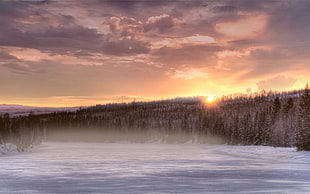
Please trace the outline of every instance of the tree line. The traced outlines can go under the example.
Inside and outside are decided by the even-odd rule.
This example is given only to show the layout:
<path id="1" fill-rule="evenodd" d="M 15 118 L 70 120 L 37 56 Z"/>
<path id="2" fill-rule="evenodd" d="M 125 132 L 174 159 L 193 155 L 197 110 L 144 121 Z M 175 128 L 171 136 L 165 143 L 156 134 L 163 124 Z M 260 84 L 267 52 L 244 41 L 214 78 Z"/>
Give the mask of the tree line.
<path id="1" fill-rule="evenodd" d="M 282 146 L 283 147 L 296 146 L 298 150 L 310 150 L 310 99 L 309 88 L 307 84 L 306 89 L 287 92 L 264 92 L 253 94 L 239 94 L 224 96 L 211 104 L 207 104 L 203 97 L 183 98 L 149 102 L 138 102 L 115 104 L 99 105 L 71 112 L 58 112 L 39 115 L 31 114 L 27 116 L 11 117 L 7 114 L 0 116 L 0 143 L 11 142 L 15 143 L 20 150 L 40 142 L 45 138 L 47 132 L 47 139 L 49 133 L 80 130 L 91 133 L 91 130 L 117 132 L 121 134 L 142 133 L 159 134 L 163 137 L 168 137 L 172 134 L 182 134 L 191 137 L 220 137 L 226 144 Z"/>

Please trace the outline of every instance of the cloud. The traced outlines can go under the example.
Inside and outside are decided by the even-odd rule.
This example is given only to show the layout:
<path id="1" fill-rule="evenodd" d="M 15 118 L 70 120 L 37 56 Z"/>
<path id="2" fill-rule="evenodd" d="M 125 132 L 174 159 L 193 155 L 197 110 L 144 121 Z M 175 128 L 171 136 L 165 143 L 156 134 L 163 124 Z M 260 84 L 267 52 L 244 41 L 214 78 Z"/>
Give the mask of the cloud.
<path id="1" fill-rule="evenodd" d="M 310 31 L 309 21 L 310 13 L 309 14 L 310 6 L 310 2 L 306 0 L 298 0 L 297 2 L 285 1 L 277 6 L 273 6 L 273 11 L 271 15 L 272 16 L 268 28 L 270 28 L 271 35 L 274 36 L 275 40 L 285 43 L 285 39 L 288 41 L 297 40 L 301 41 L 306 40 Z"/>
<path id="2" fill-rule="evenodd" d="M 259 49 L 252 50 L 250 56 L 251 54 L 251 59 L 257 61 L 262 61 L 260 60 L 268 61 L 266 60 L 272 61 L 287 60 L 295 58 L 294 51 L 290 51 L 285 49 L 279 48 L 257 48 Z"/>
<path id="3" fill-rule="evenodd" d="M 26 73 L 30 73 L 32 72 L 27 65 L 25 65 L 18 63 L 9 63 L 11 64 L 5 63 L 7 64 L 3 64 L 2 66 L 7 68 L 13 71 L 13 72 L 25 74 Z"/>
<path id="4" fill-rule="evenodd" d="M 28 48 L 32 48 L 43 51 L 48 52 L 54 55 L 57 54 L 78 55 L 89 55 L 92 53 L 100 53 L 112 55 L 120 55 L 137 54 L 144 53 L 148 52 L 148 43 L 139 41 L 134 39 L 130 39 L 114 40 L 101 34 L 98 34 L 96 30 L 87 28 L 80 26 L 76 25 L 68 28 L 64 27 L 51 27 L 43 31 L 31 32 L 23 32 L 18 29 L 11 28 L 2 30 L 0 32 L 0 46 L 10 46 Z"/>
<path id="5" fill-rule="evenodd" d="M 125 40 L 113 41 L 106 41 L 103 46 L 102 49 L 102 53 L 112 55 L 122 56 L 140 54 L 144 54 L 149 52 L 150 51 L 148 42 L 144 42 L 135 40 L 131 40 L 123 39 Z"/>
<path id="6" fill-rule="evenodd" d="M 196 33 L 196 35 L 180 38 L 165 38 L 158 41 L 153 41 L 151 47 L 154 49 L 163 47 L 167 47 L 180 48 L 184 46 L 193 45 L 203 45 L 213 43 L 216 41 L 211 37 L 210 36 L 198 35 Z"/>
<path id="7" fill-rule="evenodd" d="M 8 46 L 37 49 L 44 52 L 48 52 L 53 55 L 59 54 L 80 56 L 81 55 L 91 55 L 94 53 L 99 53 L 111 55 L 133 55 L 143 53 L 147 53 L 149 50 L 147 41 L 142 41 L 138 40 L 139 33 L 143 31 L 143 26 L 139 26 L 139 22 L 133 18 L 125 17 L 114 17 L 110 19 L 107 25 L 109 26 L 112 33 L 108 34 L 102 34 L 96 29 L 81 25 L 78 19 L 70 15 L 56 14 L 43 9 L 37 4 L 30 6 L 28 3 L 22 10 L 22 6 L 8 3 L 6 19 L 0 18 L 0 25 L 7 27 L 0 30 L 0 46 Z M 14 8 L 9 7 L 14 5 Z"/>
<path id="8" fill-rule="evenodd" d="M 229 37 L 236 38 L 242 38 L 240 39 L 246 38 L 253 37 L 257 36 L 263 32 L 267 24 L 268 19 L 267 15 L 266 15 L 262 13 L 255 14 L 251 13 L 245 13 L 241 12 L 239 14 L 241 18 L 239 20 L 230 22 L 220 22 L 215 25 L 215 29 L 220 33 Z"/>
<path id="9" fill-rule="evenodd" d="M 229 12 L 233 12 L 237 11 L 237 8 L 235 6 L 229 5 L 218 5 L 220 6 L 216 6 L 212 8 L 212 11 L 218 13 Z"/>
<path id="10" fill-rule="evenodd" d="M 13 1 L 9 3 L 5 2 L 6 8 L 1 8 L 6 10 L 0 18 L 0 26 L 7 26 L 0 29 L 0 46 L 10 46 L 28 48 L 32 48 L 53 53 L 67 53 L 71 52 L 73 53 L 82 50 L 89 52 L 93 52 L 99 49 L 93 46 L 101 42 L 102 35 L 98 34 L 96 30 L 81 26 L 73 16 L 60 14 L 56 15 L 44 10 L 37 4 Z"/>
<path id="11" fill-rule="evenodd" d="M 139 39 L 139 37 L 143 32 L 143 27 L 142 22 L 135 19 L 136 18 L 122 17 L 117 17 L 113 16 L 108 20 L 103 22 L 103 25 L 107 25 L 109 28 L 109 29 L 114 36 L 117 35 L 122 39 L 126 39 L 135 40 Z"/>
<path id="12" fill-rule="evenodd" d="M 254 78 L 263 77 L 267 75 L 277 74 L 290 72 L 297 71 L 301 69 L 307 69 L 306 67 L 309 62 L 309 60 L 302 51 L 301 53 L 292 49 L 288 49 L 287 47 L 277 46 L 262 46 L 258 47 L 252 47 L 255 49 L 246 49 L 249 51 L 247 56 L 244 57 L 245 60 L 248 61 L 248 71 L 239 78 L 245 79 L 249 79 Z"/>
<path id="13" fill-rule="evenodd" d="M 110 32 L 106 34 L 104 43 L 102 47 L 103 53 L 111 55 L 117 55 L 121 56 L 126 55 L 141 54 L 148 53 L 150 49 L 149 46 L 150 46 L 148 42 L 144 40 L 141 40 L 141 36 L 143 36 L 143 26 L 142 22 L 130 17 L 116 17 L 112 16 L 107 20 L 102 23 L 103 25 L 108 27 Z"/>
<path id="14" fill-rule="evenodd" d="M 72 52 L 72 53 L 76 52 L 80 50 L 84 50 L 90 52 L 97 52 L 99 48 L 98 43 L 102 42 L 101 35 L 97 34 L 95 30 L 89 29 L 79 26 L 68 28 L 50 28 L 44 31 L 38 32 L 23 32 L 17 29 L 11 28 L 4 30 L 0 31 L 0 39 L 0 46 L 11 46 L 27 48 L 32 48 L 45 51 L 52 53 L 60 53 L 64 54 Z"/>
<path id="15" fill-rule="evenodd" d="M 204 67 L 215 66 L 214 61 L 214 57 L 216 53 L 222 50 L 226 49 L 226 47 L 224 47 L 217 45 L 207 44 L 204 44 L 200 45 L 185 45 L 181 47 L 177 48 L 171 47 L 163 47 L 159 49 L 154 50 L 152 53 L 152 58 L 157 62 L 165 64 L 170 67 L 177 67 L 181 69 L 182 65 L 187 65 L 193 67 Z"/>
<path id="16" fill-rule="evenodd" d="M 0 56 L 1 62 L 11 60 L 16 60 L 18 59 L 14 56 L 6 52 L 0 50 Z"/>
<path id="17" fill-rule="evenodd" d="M 297 80 L 298 79 L 282 76 L 284 75 L 280 75 L 266 80 L 261 81 L 257 83 L 258 90 L 263 90 L 263 89 L 267 91 L 272 90 L 287 90 L 291 88 Z"/>
<path id="18" fill-rule="evenodd" d="M 145 20 L 150 17 L 156 15 L 160 15 L 166 11 L 172 10 L 170 9 L 176 8 L 181 4 L 194 4 L 190 2 L 181 2 L 173 1 L 159 0 L 155 1 L 147 0 L 140 1 L 140 0 L 113 1 L 113 0 L 106 1 L 98 0 L 86 0 L 88 1 L 83 1 L 79 4 L 85 7 L 91 7 L 91 9 L 100 10 L 99 13 L 106 14 L 106 12 L 111 12 L 113 16 L 114 15 L 132 17 L 136 18 L 140 20 Z"/>
<path id="19" fill-rule="evenodd" d="M 153 16 L 148 18 L 144 27 L 144 31 L 146 32 L 153 31 L 157 31 L 160 33 L 164 33 L 170 30 L 177 25 L 181 23 L 181 21 L 175 18 L 174 18 L 167 14 L 161 14 L 163 15 Z"/>

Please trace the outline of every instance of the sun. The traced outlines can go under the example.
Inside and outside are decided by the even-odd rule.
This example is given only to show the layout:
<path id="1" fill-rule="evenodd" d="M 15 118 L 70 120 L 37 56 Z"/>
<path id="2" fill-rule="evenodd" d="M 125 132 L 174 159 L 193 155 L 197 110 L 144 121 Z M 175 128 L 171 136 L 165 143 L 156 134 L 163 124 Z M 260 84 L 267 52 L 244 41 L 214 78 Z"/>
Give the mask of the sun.
<path id="1" fill-rule="evenodd" d="M 216 96 L 207 96 L 206 99 L 206 103 L 210 104 L 214 102 L 216 98 L 214 97 Z"/>

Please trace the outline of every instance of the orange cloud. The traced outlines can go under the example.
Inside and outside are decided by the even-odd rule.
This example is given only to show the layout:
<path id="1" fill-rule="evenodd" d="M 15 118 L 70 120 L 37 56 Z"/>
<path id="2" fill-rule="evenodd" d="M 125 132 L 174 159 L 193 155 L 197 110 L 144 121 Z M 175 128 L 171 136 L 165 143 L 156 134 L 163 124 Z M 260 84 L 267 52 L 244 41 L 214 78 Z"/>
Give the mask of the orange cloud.
<path id="1" fill-rule="evenodd" d="M 156 41 L 151 44 L 151 48 L 153 49 L 160 48 L 165 46 L 167 47 L 180 48 L 185 45 L 202 45 L 206 44 L 215 43 L 215 39 L 209 36 L 201 35 L 196 35 L 180 38 L 165 38 L 158 41 Z"/>
<path id="2" fill-rule="evenodd" d="M 113 16 L 115 17 L 110 17 L 110 19 L 104 22 L 103 21 L 103 25 L 108 26 L 109 30 L 115 35 L 118 34 L 120 37 L 120 39 L 124 39 L 135 40 L 139 38 L 139 37 L 143 32 L 143 27 L 142 22 L 130 17 L 117 17 Z"/>
<path id="3" fill-rule="evenodd" d="M 262 33 L 266 26 L 268 21 L 268 17 L 266 14 L 260 13 L 247 13 L 241 12 L 240 11 L 239 16 L 241 16 L 241 19 L 231 22 L 221 22 L 216 24 L 215 27 L 216 31 L 222 34 L 232 38 L 249 38 L 254 37 Z"/>
<path id="4" fill-rule="evenodd" d="M 171 17 L 170 15 L 166 14 L 161 14 L 163 15 L 153 16 L 148 18 L 144 27 L 145 32 L 152 31 L 158 31 L 162 33 L 166 32 L 173 28 L 175 26 L 181 23 L 181 22 L 179 19 Z"/>

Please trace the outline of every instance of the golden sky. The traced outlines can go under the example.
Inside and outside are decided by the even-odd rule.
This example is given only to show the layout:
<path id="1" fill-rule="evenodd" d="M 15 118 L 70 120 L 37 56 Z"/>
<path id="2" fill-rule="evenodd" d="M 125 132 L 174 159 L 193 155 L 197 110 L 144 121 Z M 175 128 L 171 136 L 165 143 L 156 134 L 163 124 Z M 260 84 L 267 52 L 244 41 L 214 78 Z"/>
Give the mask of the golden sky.
<path id="1" fill-rule="evenodd" d="M 18 104 L 38 106 L 81 106 L 112 102 L 121 102 L 163 99 L 184 96 L 219 96 L 230 93 L 266 90 L 287 90 L 303 88 L 309 79 L 310 71 L 310 19 L 310 1 L 304 0 L 284 1 L 263 0 L 207 1 L 200 0 L 186 1 L 147 0 L 141 1 L 128 0 L 124 1 L 76 0 L 65 1 L 47 0 L 32 0 L 16 1 L 0 0 L 0 104 Z"/>

